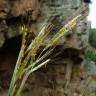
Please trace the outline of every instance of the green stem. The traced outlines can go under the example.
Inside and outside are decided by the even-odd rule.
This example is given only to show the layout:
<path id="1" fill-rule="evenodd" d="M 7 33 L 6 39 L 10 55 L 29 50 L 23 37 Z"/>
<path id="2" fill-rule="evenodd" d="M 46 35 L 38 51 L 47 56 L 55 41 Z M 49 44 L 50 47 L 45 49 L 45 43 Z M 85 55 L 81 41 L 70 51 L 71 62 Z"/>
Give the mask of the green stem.
<path id="1" fill-rule="evenodd" d="M 27 80 L 30 74 L 37 70 L 43 66 L 51 60 L 49 59 L 47 60 L 36 67 L 30 70 L 25 74 L 27 75 L 24 75 L 24 77 L 18 90 L 16 95 L 14 96 L 20 96 L 21 92 L 22 91 Z"/>

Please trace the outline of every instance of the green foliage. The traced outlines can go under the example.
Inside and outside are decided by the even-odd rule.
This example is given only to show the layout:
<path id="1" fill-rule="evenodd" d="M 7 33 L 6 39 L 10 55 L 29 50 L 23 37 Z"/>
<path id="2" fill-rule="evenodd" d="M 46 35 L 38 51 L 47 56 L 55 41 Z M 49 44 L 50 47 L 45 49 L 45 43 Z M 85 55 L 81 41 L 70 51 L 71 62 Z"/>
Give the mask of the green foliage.
<path id="1" fill-rule="evenodd" d="M 85 58 L 90 60 L 96 62 L 96 50 L 91 48 L 90 48 L 86 50 L 85 54 Z"/>
<path id="2" fill-rule="evenodd" d="M 91 61 L 96 62 L 96 48 L 95 50 L 96 46 L 96 29 L 90 29 L 89 38 L 89 44 L 90 44 L 85 53 L 85 58 Z"/>
<path id="3" fill-rule="evenodd" d="M 96 48 L 96 29 L 91 29 L 89 35 L 89 42 L 92 47 Z"/>

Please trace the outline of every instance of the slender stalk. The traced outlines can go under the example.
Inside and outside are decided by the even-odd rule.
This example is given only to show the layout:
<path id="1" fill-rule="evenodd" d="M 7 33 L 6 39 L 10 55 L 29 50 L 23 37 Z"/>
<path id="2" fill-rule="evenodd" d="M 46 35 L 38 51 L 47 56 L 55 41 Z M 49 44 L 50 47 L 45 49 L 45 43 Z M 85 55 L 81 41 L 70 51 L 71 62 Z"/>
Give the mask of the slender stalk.
<path id="1" fill-rule="evenodd" d="M 31 69 L 30 71 L 26 72 L 26 73 L 22 81 L 17 93 L 16 96 L 20 96 L 21 92 L 24 87 L 24 85 L 28 78 L 30 74 L 37 70 L 46 64 L 51 60 L 49 59 L 47 60 L 36 67 Z"/>
<path id="2" fill-rule="evenodd" d="M 20 51 L 16 64 L 13 74 L 13 75 L 10 85 L 8 93 L 8 96 L 12 96 L 14 95 L 10 95 L 14 88 L 14 93 L 15 91 L 14 87 L 17 80 L 18 79 L 17 76 L 16 77 L 19 67 L 20 67 L 23 56 L 25 48 L 25 46 L 24 46 L 26 41 L 25 40 L 27 33 L 26 31 L 28 30 L 25 30 L 25 25 L 24 28 L 24 32 L 22 38 L 21 50 Z"/>

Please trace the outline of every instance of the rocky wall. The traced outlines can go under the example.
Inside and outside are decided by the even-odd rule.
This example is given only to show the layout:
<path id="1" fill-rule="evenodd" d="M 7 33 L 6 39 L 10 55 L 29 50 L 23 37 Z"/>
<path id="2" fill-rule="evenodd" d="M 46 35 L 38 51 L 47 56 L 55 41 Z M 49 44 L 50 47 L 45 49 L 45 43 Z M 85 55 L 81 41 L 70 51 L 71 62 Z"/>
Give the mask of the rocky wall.
<path id="1" fill-rule="evenodd" d="M 36 36 L 40 30 L 45 23 L 52 17 L 57 16 L 59 16 L 59 21 L 56 22 L 59 22 L 56 26 L 57 29 L 51 33 L 48 37 L 49 38 L 53 36 L 52 34 L 54 34 L 57 30 L 58 29 L 60 29 L 62 25 L 68 22 L 68 19 L 72 17 L 76 11 L 77 9 L 78 11 L 79 7 L 83 5 L 83 2 L 80 0 L 0 0 L 0 47 L 4 46 L 2 45 L 7 41 L 5 40 L 19 35 L 23 33 L 21 31 L 22 21 L 25 22 L 26 22 L 26 19 L 22 20 L 23 18 L 27 18 L 27 22 L 31 23 L 29 25 L 29 32 L 34 33 Z M 81 48 L 85 46 L 87 42 L 88 38 L 88 34 L 89 28 L 88 23 L 84 18 L 84 20 L 80 22 L 76 28 L 75 32 L 77 37 L 79 36 L 78 40 L 74 40 L 79 42 L 78 45 L 75 41 L 75 47 Z M 64 44 L 65 40 L 65 36 L 64 38 L 63 36 L 59 43 L 60 44 Z M 27 17 L 29 11 L 30 13 L 30 21 Z M 72 35 L 74 33 L 73 31 Z M 84 40 L 82 39 L 83 37 L 84 39 Z M 82 44 L 81 42 L 82 40 Z M 47 42 L 47 39 L 46 40 Z"/>

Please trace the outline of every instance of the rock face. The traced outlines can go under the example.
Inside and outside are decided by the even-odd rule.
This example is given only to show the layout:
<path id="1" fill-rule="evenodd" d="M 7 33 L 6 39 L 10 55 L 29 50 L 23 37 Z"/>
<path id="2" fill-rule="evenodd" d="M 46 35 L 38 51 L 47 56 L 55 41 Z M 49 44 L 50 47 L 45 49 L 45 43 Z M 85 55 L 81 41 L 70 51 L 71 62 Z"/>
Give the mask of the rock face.
<path id="1" fill-rule="evenodd" d="M 39 9 L 40 9 L 39 5 L 40 5 L 38 1 L 39 0 L 28 0 L 30 1 L 24 0 L 13 0 L 15 1 L 11 0 L 0 0 L 0 35 L 1 33 L 0 38 L 0 46 L 2 47 L 5 41 L 5 39 L 10 38 L 17 36 L 21 34 L 21 27 L 22 23 L 21 20 L 22 22 L 21 18 L 25 16 L 25 17 L 27 16 L 27 12 L 31 10 L 32 11 L 31 16 L 31 20 L 33 21 L 37 20 L 37 18 L 39 14 Z M 34 28 L 35 27 L 31 28 L 34 29 Z M 2 34 L 2 38 L 1 36 Z"/>
<path id="2" fill-rule="evenodd" d="M 73 15 L 80 6 L 82 6 L 83 2 L 79 0 L 48 0 L 29 0 L 0 0 L 0 35 L 0 46 L 2 47 L 7 38 L 11 38 L 17 36 L 21 34 L 21 31 L 22 21 L 25 22 L 22 18 L 27 18 L 28 22 L 30 22 L 29 32 L 33 32 L 37 35 L 40 30 L 45 23 L 46 23 L 49 17 L 50 20 L 50 17 L 59 16 L 59 23 L 60 24 L 56 25 L 57 29 L 61 29 L 60 28 L 63 24 L 67 23 L 69 18 L 73 16 Z M 87 20 L 84 20 L 80 22 L 76 28 L 75 32 L 77 36 L 79 36 L 78 40 L 76 41 L 80 41 L 79 44 L 80 45 L 75 45 L 79 48 L 80 46 L 81 48 L 85 46 L 88 39 L 88 35 L 89 27 L 86 21 Z M 60 40 L 59 44 L 60 44 L 64 43 L 65 39 L 65 37 L 64 37 Z M 30 21 L 28 18 L 28 14 L 30 11 Z M 53 31 L 52 34 L 47 38 L 52 37 L 51 35 L 55 33 Z M 85 36 L 80 36 L 83 35 Z M 81 42 L 82 40 L 82 44 Z"/>

